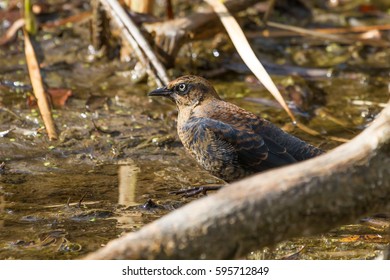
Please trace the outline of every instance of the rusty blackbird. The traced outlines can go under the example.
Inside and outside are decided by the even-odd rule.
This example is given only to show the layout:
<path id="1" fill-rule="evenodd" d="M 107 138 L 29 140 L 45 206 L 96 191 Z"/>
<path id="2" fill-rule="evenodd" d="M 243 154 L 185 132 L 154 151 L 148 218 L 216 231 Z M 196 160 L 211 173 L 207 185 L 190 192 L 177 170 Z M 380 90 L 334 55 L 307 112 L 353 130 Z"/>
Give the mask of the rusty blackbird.
<path id="1" fill-rule="evenodd" d="M 170 83 L 165 87 L 159 88 L 149 93 L 148 96 L 162 96 L 167 97 L 175 103 L 178 109 L 178 120 L 177 129 L 179 137 L 185 148 L 205 170 L 227 182 L 233 181 L 255 173 L 282 166 L 314 157 L 323 153 L 323 151 L 285 132 L 270 122 L 251 113 L 231 103 L 222 100 L 213 87 L 205 78 L 191 75 L 178 78 Z"/>

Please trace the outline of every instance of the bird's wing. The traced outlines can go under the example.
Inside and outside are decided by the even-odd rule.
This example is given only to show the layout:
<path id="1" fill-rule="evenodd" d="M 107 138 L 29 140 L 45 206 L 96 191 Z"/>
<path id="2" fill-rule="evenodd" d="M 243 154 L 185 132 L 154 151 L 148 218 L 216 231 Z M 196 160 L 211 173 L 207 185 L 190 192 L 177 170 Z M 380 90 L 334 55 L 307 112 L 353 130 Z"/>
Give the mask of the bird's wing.
<path id="1" fill-rule="evenodd" d="M 291 155 L 287 153 L 285 149 L 276 143 L 271 139 L 247 130 L 240 130 L 226 123 L 217 120 L 206 118 L 197 118 L 191 127 L 196 127 L 193 135 L 195 139 L 213 139 L 220 150 L 228 150 L 234 155 L 236 163 L 237 164 L 246 169 L 256 172 L 292 163 L 296 161 Z M 221 153 L 221 157 L 223 157 L 227 153 Z"/>
<path id="2" fill-rule="evenodd" d="M 287 133 L 278 127 L 268 121 L 264 120 L 259 121 L 255 120 L 251 122 L 251 126 L 255 132 L 255 133 L 260 134 L 264 137 L 269 137 L 270 139 L 274 139 L 277 144 L 281 147 L 285 148 L 289 154 L 293 156 L 297 161 L 301 161 L 307 159 L 320 155 L 324 153 L 324 151 L 312 145 L 311 145 L 292 135 Z"/>

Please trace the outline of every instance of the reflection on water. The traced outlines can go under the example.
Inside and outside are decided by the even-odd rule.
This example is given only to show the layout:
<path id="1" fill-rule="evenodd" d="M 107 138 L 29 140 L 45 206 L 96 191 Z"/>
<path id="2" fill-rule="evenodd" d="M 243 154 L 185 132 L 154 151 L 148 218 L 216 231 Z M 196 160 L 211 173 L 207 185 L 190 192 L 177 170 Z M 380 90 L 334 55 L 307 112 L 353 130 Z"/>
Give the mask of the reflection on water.
<path id="1" fill-rule="evenodd" d="M 5 205 L 5 200 L 3 195 L 0 195 L 0 215 L 4 213 Z M 1 229 L 4 225 L 4 220 L 2 219 L 0 219 L 0 227 Z"/>
<path id="2" fill-rule="evenodd" d="M 118 176 L 119 182 L 119 195 L 118 204 L 126 206 L 127 207 L 140 204 L 135 201 L 135 195 L 137 183 L 137 176 L 140 170 L 131 159 L 127 159 L 129 160 L 119 162 Z"/>

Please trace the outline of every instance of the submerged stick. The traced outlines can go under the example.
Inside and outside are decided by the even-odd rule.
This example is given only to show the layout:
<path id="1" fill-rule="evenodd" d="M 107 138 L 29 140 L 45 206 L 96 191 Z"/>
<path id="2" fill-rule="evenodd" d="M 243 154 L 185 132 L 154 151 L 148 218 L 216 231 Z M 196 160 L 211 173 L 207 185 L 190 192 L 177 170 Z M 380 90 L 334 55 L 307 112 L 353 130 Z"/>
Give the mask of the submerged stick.
<path id="1" fill-rule="evenodd" d="M 38 107 L 44 123 L 48 136 L 50 140 L 56 140 L 58 137 L 55 127 L 50 108 L 44 88 L 41 75 L 39 66 L 28 32 L 23 28 L 25 47 L 25 53 L 29 74 L 34 94 L 37 100 Z"/>

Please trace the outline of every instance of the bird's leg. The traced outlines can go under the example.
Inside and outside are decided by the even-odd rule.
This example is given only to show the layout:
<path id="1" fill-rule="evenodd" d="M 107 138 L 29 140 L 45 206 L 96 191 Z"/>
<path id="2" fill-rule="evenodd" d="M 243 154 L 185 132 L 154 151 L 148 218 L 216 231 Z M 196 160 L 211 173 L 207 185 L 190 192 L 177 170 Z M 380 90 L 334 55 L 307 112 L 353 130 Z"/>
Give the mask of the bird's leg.
<path id="1" fill-rule="evenodd" d="M 210 191 L 214 191 L 218 190 L 224 186 L 222 185 L 217 185 L 215 186 L 206 186 L 192 187 L 187 189 L 183 189 L 176 191 L 169 192 L 169 194 L 177 195 L 181 195 L 183 197 L 191 197 L 201 193 L 204 195 L 207 195 L 207 192 Z"/>

